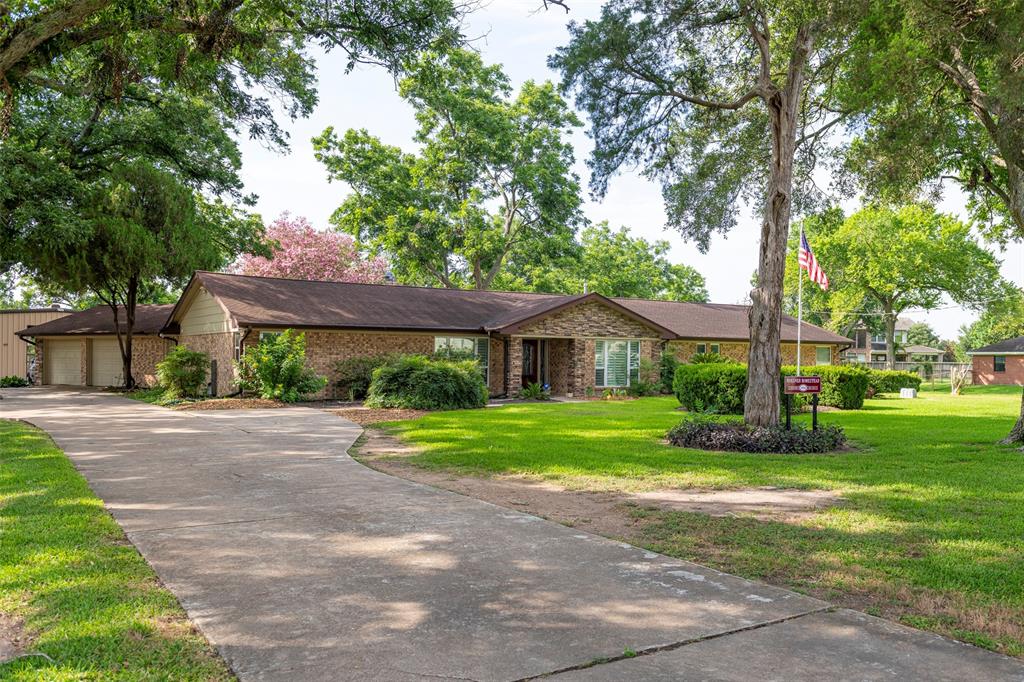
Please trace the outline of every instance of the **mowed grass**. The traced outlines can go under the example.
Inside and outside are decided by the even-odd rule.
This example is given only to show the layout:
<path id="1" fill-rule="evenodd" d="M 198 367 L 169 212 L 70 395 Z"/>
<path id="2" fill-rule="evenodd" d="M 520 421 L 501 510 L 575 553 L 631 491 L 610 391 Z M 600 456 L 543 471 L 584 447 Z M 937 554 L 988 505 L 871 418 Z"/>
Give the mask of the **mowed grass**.
<path id="1" fill-rule="evenodd" d="M 22 620 L 27 635 L 33 638 L 27 650 L 48 656 L 27 656 L 0 666 L 0 680 L 221 680 L 234 679 L 220 658 L 189 622 L 173 595 L 159 585 L 157 578 L 65 456 L 42 431 L 20 422 L 0 420 L 0 613 Z"/>
<path id="2" fill-rule="evenodd" d="M 636 490 L 681 487 L 724 488 L 759 486 L 834 490 L 843 494 L 846 503 L 803 520 L 783 523 L 636 508 L 631 513 L 644 520 L 643 542 L 651 549 L 749 577 L 768 581 L 1013 655 L 1024 656 L 1024 453 L 995 443 L 1008 432 L 1020 408 L 1020 389 L 1009 387 L 973 387 L 957 398 L 942 390 L 925 390 L 917 401 L 887 397 L 867 401 L 862 411 L 822 413 L 820 421 L 844 426 L 856 449 L 838 454 L 769 456 L 684 450 L 662 444 L 664 433 L 682 418 L 674 398 L 649 398 L 636 401 L 514 405 L 500 408 L 435 414 L 388 427 L 425 450 L 421 455 L 402 459 L 423 467 L 477 475 L 514 474 L 547 479 L 578 490 Z"/>

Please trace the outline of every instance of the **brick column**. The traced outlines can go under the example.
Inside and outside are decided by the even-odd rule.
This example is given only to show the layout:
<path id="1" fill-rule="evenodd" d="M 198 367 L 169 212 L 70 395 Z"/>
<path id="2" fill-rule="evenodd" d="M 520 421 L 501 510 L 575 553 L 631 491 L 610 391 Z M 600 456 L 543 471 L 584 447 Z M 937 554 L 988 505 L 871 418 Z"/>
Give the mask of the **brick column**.
<path id="1" fill-rule="evenodd" d="M 506 368 L 508 393 L 510 397 L 518 395 L 522 388 L 522 337 L 513 336 L 509 338 L 509 350 L 508 363 Z"/>

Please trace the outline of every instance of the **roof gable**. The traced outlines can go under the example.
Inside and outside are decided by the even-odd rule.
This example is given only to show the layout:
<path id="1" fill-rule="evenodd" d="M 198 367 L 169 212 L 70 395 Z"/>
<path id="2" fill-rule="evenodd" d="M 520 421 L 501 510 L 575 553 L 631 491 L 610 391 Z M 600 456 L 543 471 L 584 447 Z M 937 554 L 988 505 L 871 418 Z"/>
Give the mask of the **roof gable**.
<path id="1" fill-rule="evenodd" d="M 549 335 L 556 335 L 552 331 L 558 332 L 559 328 L 551 329 L 543 328 L 544 322 L 588 306 L 598 306 L 609 311 L 620 318 L 625 318 L 634 324 L 631 332 L 624 332 L 622 325 L 610 325 L 618 327 L 619 331 L 610 330 L 606 320 L 591 320 L 590 324 L 598 325 L 604 333 L 595 333 L 596 329 L 589 332 L 575 332 L 573 336 L 635 335 L 637 327 L 645 328 L 658 337 L 666 338 L 674 338 L 675 334 L 669 329 L 643 316 L 613 300 L 596 293 L 585 294 L 562 301 L 554 301 L 518 317 L 508 316 L 494 323 L 493 330 L 507 335 L 525 331 L 533 331 L 537 333 L 547 331 Z M 580 329 L 580 325 L 586 325 L 588 321 L 577 319 L 569 322 L 568 328 L 563 325 L 565 333 L 572 328 Z"/>

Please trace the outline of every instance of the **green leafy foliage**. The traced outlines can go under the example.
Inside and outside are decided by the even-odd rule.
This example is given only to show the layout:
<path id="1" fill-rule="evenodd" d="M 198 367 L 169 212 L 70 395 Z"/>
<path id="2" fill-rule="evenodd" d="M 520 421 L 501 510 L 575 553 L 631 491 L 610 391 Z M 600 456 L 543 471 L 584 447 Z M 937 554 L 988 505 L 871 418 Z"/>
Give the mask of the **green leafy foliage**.
<path id="1" fill-rule="evenodd" d="M 585 290 L 597 292 L 607 296 L 684 301 L 706 302 L 708 298 L 704 276 L 691 266 L 671 262 L 668 257 L 671 245 L 665 239 L 651 242 L 639 237 L 632 237 L 626 227 L 613 231 L 606 221 L 582 228 L 578 241 L 562 259 L 538 258 L 532 253 L 518 254 L 510 260 L 508 269 L 497 281 L 497 288 L 575 294 Z"/>
<path id="2" fill-rule="evenodd" d="M 306 344 L 304 334 L 286 330 L 280 334 L 267 336 L 256 346 L 246 349 L 238 363 L 239 383 L 243 391 L 252 391 L 262 398 L 287 402 L 294 402 L 322 390 L 328 380 L 306 367 Z"/>
<path id="3" fill-rule="evenodd" d="M 210 359 L 207 353 L 192 350 L 183 345 L 178 344 L 157 364 L 157 379 L 163 391 L 163 397 L 172 399 L 185 398 L 199 398 L 205 396 Z"/>
<path id="4" fill-rule="evenodd" d="M 29 385 L 28 379 L 17 375 L 0 376 L 0 388 L 25 387 Z"/>
<path id="5" fill-rule="evenodd" d="M 916 373 L 903 370 L 883 370 L 869 369 L 868 396 L 887 393 L 897 393 L 903 388 L 909 388 L 920 389 L 922 378 Z"/>
<path id="6" fill-rule="evenodd" d="M 631 381 L 627 391 L 630 396 L 637 397 L 653 396 L 658 394 L 662 391 L 661 376 L 661 365 L 646 357 L 641 357 L 638 363 L 637 374 L 635 378 Z"/>
<path id="7" fill-rule="evenodd" d="M 513 97 L 510 81 L 498 66 L 486 66 L 474 51 L 427 52 L 409 65 L 407 75 L 400 83 L 400 95 L 416 109 L 418 153 L 409 153 L 381 141 L 364 130 L 349 130 L 340 136 L 330 127 L 314 140 L 315 157 L 324 164 L 331 179 L 347 182 L 353 191 L 332 215 L 332 222 L 376 253 L 386 253 L 398 279 L 408 283 L 428 283 L 449 287 L 490 288 L 510 258 L 558 256 L 571 247 L 576 228 L 582 220 L 580 187 L 573 169 L 574 156 L 566 136 L 581 123 L 551 83 L 525 82 Z"/>
<path id="8" fill-rule="evenodd" d="M 673 392 L 683 407 L 692 412 L 706 412 L 722 414 L 739 414 L 743 412 L 747 378 L 747 365 L 735 363 L 704 363 L 700 364 L 683 364 L 677 368 L 673 384 Z M 822 385 L 818 404 L 848 409 L 860 409 L 863 405 L 868 386 L 868 371 L 857 367 L 824 365 L 802 369 L 802 375 L 820 376 Z M 809 396 L 800 395 L 793 398 L 795 407 L 801 407 L 808 402 Z M 793 366 L 782 366 L 781 371 L 782 376 L 795 375 L 797 369 Z M 783 390 L 780 380 L 780 395 Z"/>
<path id="9" fill-rule="evenodd" d="M 531 382 L 522 388 L 519 394 L 520 398 L 528 400 L 550 400 L 550 391 L 546 389 L 544 385 L 538 382 Z"/>
<path id="10" fill-rule="evenodd" d="M 662 393 L 671 393 L 673 389 L 673 384 L 676 370 L 681 364 L 677 357 L 672 353 L 668 351 L 662 351 L 659 360 L 660 380 Z"/>
<path id="11" fill-rule="evenodd" d="M 743 412 L 744 404 L 744 395 L 747 384 L 747 366 L 736 363 L 716 363 L 681 364 L 676 370 L 673 382 L 673 391 L 682 406 L 690 412 L 707 412 L 723 414 L 738 414 Z"/>
<path id="12" fill-rule="evenodd" d="M 477 363 L 471 360 L 433 360 L 421 355 L 403 355 L 374 370 L 366 404 L 371 407 L 446 410 L 485 407 L 487 400 L 487 389 Z"/>
<path id="13" fill-rule="evenodd" d="M 365 399 L 368 393 L 373 371 L 377 368 L 389 362 L 395 357 L 391 354 L 371 356 L 361 356 L 345 359 L 335 364 L 335 385 L 338 395 L 349 400 L 357 401 Z"/>
<path id="14" fill-rule="evenodd" d="M 1004 294 L 987 304 L 978 320 L 968 325 L 961 326 L 960 346 L 965 350 L 973 350 L 1003 340 L 1024 336 L 1024 292 L 1015 286 L 1008 286 Z"/>
<path id="15" fill-rule="evenodd" d="M 686 418 L 667 433 L 668 441 L 678 447 L 717 451 L 732 451 L 756 453 L 794 454 L 830 452 L 843 447 L 847 441 L 843 430 L 837 426 L 820 426 L 816 431 L 796 424 L 790 430 L 779 424 L 763 427 L 751 427 L 744 424 L 730 421 L 720 421 L 706 416 L 694 415 Z"/>

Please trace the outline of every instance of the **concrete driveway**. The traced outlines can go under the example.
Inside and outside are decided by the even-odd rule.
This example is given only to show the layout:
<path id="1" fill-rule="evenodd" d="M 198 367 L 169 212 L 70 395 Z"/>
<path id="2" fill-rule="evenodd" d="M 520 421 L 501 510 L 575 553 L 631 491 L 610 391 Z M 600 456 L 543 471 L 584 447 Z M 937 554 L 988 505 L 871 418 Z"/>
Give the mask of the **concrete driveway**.
<path id="1" fill-rule="evenodd" d="M 6 392 L 0 415 L 32 422 L 52 434 L 183 607 L 243 680 L 516 680 L 551 674 L 557 679 L 757 680 L 849 679 L 1024 680 L 1024 666 L 1014 660 L 849 611 L 833 610 L 824 602 L 583 533 L 524 514 L 374 472 L 346 455 L 361 428 L 316 409 L 176 412 L 96 392 L 30 389 Z"/>

